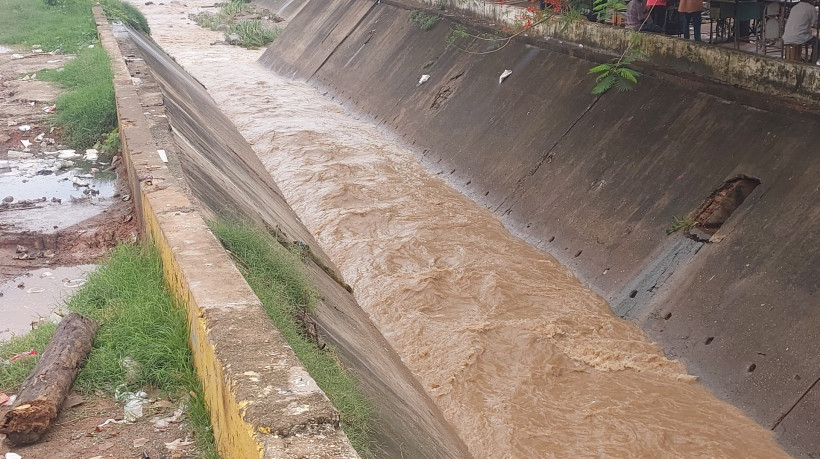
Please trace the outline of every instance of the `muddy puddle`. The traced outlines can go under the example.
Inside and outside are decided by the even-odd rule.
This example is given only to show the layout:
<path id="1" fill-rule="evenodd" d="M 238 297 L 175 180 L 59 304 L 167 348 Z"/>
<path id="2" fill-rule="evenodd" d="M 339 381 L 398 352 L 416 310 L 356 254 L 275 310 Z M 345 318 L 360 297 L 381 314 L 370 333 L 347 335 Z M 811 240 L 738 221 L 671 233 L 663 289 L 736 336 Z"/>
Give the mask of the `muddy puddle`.
<path id="1" fill-rule="evenodd" d="M 58 322 L 63 314 L 62 308 L 67 298 L 86 282 L 87 275 L 95 269 L 96 265 L 80 265 L 78 266 L 37 269 L 0 284 L 0 342 L 10 339 L 13 335 L 23 335 L 31 329 L 32 324 L 38 324 L 44 321 Z"/>
<path id="2" fill-rule="evenodd" d="M 153 39 L 204 85 L 256 151 L 299 216 L 340 269 L 359 302 L 467 444 L 473 456 L 483 458 L 584 457 L 785 457 L 768 432 L 697 384 L 680 362 L 672 361 L 633 324 L 615 317 L 604 300 L 589 290 L 553 258 L 514 238 L 492 213 L 469 200 L 421 166 L 412 152 L 372 125 L 361 120 L 304 83 L 283 80 L 255 63 L 261 52 L 211 44 L 221 35 L 199 28 L 185 18 L 210 2 L 191 0 L 185 5 L 138 5 L 149 19 Z"/>

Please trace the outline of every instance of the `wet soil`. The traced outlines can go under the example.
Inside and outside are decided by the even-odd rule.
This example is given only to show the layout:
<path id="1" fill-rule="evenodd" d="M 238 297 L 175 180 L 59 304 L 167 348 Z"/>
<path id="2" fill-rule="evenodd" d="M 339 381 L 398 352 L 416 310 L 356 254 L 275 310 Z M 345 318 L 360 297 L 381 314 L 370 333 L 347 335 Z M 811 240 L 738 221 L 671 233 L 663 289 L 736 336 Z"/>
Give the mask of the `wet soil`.
<path id="1" fill-rule="evenodd" d="M 92 264 L 120 241 L 136 241 L 137 227 L 127 185 L 123 180 L 117 180 L 120 162 L 115 159 L 113 164 L 76 152 L 72 157 L 60 159 L 69 148 L 60 143 L 60 133 L 50 125 L 48 111 L 60 93 L 58 88 L 37 79 L 36 74 L 43 69 L 59 69 L 73 57 L 4 47 L 0 51 L 0 196 L 0 284 L 37 268 Z"/>
<path id="2" fill-rule="evenodd" d="M 10 446 L 0 434 L 0 456 L 12 451 L 25 459 L 148 458 L 154 459 L 173 458 L 193 458 L 193 445 L 183 445 L 193 438 L 184 415 L 180 416 L 177 421 L 157 424 L 158 420 L 172 418 L 180 404 L 158 398 L 143 409 L 145 415 L 133 423 L 121 422 L 124 416 L 124 405 L 111 399 L 94 396 L 85 397 L 74 392 L 67 400 L 55 424 L 37 444 L 21 447 Z M 0 416 L 4 415 L 8 407 L 0 407 Z M 165 446 L 176 442 L 181 447 Z M 103 425 L 108 420 L 120 421 Z"/>

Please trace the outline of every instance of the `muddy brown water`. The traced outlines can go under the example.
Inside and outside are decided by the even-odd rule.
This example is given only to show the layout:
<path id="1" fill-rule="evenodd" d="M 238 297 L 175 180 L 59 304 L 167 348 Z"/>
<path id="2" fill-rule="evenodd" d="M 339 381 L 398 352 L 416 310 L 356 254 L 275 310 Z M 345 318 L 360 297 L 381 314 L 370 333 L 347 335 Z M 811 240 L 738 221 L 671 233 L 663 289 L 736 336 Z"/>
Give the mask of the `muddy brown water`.
<path id="1" fill-rule="evenodd" d="M 138 5 L 150 21 L 153 38 L 203 84 L 252 145 L 298 214 L 340 269 L 359 302 L 457 430 L 474 456 L 483 458 L 600 456 L 613 457 L 785 457 L 768 432 L 697 384 L 680 362 L 671 361 L 633 324 L 613 316 L 606 302 L 587 288 L 554 259 L 513 237 L 492 213 L 474 203 L 422 167 L 411 151 L 304 83 L 284 80 L 255 64 L 260 52 L 213 44 L 222 35 L 201 29 L 185 18 L 210 2 L 193 0 L 184 5 Z"/>

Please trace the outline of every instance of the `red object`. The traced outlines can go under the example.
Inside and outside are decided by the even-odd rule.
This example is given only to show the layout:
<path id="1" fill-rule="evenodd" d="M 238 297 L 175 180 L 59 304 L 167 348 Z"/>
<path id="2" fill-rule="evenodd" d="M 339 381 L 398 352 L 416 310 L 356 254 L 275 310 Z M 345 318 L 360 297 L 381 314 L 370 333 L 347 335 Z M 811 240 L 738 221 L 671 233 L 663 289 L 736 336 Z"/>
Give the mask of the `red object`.
<path id="1" fill-rule="evenodd" d="M 0 392 L 0 406 L 4 405 L 4 404 L 10 400 L 10 398 L 7 394 Z"/>
<path id="2" fill-rule="evenodd" d="M 20 359 L 31 356 L 34 356 L 39 354 L 36 350 L 32 349 L 31 350 L 16 355 L 10 358 L 9 361 L 12 361 Z"/>

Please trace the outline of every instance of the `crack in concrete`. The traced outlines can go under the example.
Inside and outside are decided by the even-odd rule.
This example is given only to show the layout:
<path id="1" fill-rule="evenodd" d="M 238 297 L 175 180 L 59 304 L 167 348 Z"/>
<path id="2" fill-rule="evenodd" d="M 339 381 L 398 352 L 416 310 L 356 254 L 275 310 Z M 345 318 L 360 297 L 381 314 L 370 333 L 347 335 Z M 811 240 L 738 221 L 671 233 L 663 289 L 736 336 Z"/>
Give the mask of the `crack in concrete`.
<path id="1" fill-rule="evenodd" d="M 809 387 L 794 403 L 788 410 L 777 419 L 773 426 L 770 430 L 775 430 L 782 422 L 797 406 L 820 381 L 820 377 L 818 377 Z"/>
<path id="2" fill-rule="evenodd" d="M 565 131 L 550 147 L 539 159 L 539 160 L 528 172 L 517 181 L 513 190 L 496 208 L 494 212 L 498 213 L 502 206 L 509 200 L 514 198 L 518 192 L 523 186 L 526 181 L 536 173 L 545 162 L 550 163 L 555 156 L 555 149 L 566 137 L 570 132 L 592 109 L 601 98 L 602 95 L 597 95 L 593 101 L 586 108 L 571 124 Z M 511 211 L 512 205 L 504 213 L 505 215 Z"/>

